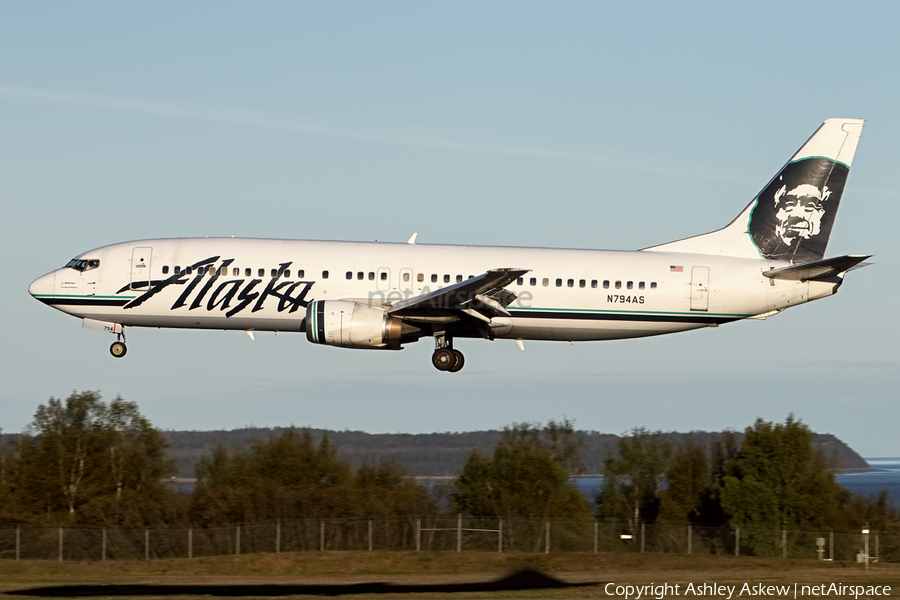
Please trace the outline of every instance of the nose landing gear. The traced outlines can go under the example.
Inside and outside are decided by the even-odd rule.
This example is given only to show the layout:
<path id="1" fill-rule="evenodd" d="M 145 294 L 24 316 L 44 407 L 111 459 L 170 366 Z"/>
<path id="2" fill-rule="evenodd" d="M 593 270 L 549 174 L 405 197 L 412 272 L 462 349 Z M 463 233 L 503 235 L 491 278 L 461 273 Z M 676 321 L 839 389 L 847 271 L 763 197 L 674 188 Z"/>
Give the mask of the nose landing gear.
<path id="1" fill-rule="evenodd" d="M 121 358 L 125 356 L 127 349 L 125 342 L 124 328 L 123 326 L 121 333 L 117 333 L 117 341 L 113 343 L 110 347 L 110 353 L 113 357 L 117 358 Z"/>
<path id="2" fill-rule="evenodd" d="M 452 348 L 452 338 L 442 333 L 435 336 L 435 350 L 432 357 L 433 364 L 439 371 L 457 372 L 463 368 L 465 361 L 463 354 L 459 351 Z"/>

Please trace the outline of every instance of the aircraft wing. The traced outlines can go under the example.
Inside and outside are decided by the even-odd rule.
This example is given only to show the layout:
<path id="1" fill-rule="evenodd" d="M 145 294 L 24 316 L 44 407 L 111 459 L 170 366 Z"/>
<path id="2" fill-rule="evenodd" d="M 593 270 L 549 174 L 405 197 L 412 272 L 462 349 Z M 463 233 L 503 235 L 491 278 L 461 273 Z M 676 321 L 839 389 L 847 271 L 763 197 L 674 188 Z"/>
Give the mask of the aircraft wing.
<path id="1" fill-rule="evenodd" d="M 505 308 L 518 297 L 504 287 L 529 271 L 528 269 L 501 268 L 490 270 L 480 275 L 440 289 L 394 303 L 387 313 L 397 317 L 446 314 L 450 312 L 461 312 L 485 322 L 498 315 L 509 316 Z"/>
<path id="2" fill-rule="evenodd" d="M 846 255 L 813 262 L 764 271 L 763 275 L 768 278 L 801 281 L 826 279 L 832 277 L 848 270 L 870 257 L 872 255 Z"/>

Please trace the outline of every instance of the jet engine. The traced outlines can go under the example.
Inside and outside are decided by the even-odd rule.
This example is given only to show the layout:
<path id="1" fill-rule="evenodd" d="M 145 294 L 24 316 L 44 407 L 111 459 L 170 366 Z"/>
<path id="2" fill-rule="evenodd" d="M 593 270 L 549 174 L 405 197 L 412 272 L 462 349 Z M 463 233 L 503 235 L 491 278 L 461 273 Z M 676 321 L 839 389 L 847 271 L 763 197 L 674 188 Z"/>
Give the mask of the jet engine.
<path id="1" fill-rule="evenodd" d="M 388 316 L 384 308 L 346 300 L 321 300 L 308 303 L 306 315 L 306 332 L 308 340 L 313 343 L 352 348 L 383 349 L 400 349 L 400 336 L 416 332 L 418 328 L 405 323 L 399 318 Z"/>

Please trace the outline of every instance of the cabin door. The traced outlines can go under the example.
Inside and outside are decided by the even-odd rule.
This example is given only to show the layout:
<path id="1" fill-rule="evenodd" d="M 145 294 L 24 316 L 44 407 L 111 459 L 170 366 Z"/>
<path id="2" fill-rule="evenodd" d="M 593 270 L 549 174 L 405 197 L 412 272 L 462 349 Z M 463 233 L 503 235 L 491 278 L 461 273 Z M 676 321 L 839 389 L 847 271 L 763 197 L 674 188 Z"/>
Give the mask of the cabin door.
<path id="1" fill-rule="evenodd" d="M 708 311 L 709 274 L 709 267 L 704 267 L 696 266 L 692 268 L 691 291 L 691 311 Z"/>
<path id="2" fill-rule="evenodd" d="M 133 251 L 131 267 L 131 289 L 135 289 L 148 288 L 150 280 L 152 249 L 151 247 L 135 247 Z"/>

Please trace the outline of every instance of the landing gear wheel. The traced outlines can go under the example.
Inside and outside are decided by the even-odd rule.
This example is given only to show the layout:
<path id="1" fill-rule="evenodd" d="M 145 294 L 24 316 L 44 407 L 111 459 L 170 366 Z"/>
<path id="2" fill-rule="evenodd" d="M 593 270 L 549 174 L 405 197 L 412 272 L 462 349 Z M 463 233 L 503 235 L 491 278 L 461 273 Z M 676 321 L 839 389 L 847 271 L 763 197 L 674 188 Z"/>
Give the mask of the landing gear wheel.
<path id="1" fill-rule="evenodd" d="M 454 357 L 454 361 L 451 367 L 447 370 L 450 372 L 457 372 L 461 370 L 465 364 L 465 360 L 463 354 L 459 351 L 454 349 L 452 352 Z"/>
<path id="2" fill-rule="evenodd" d="M 123 342 L 115 341 L 110 347 L 110 352 L 113 357 L 117 358 L 121 358 L 126 355 L 127 350 L 126 346 Z"/>
<path id="3" fill-rule="evenodd" d="M 441 371 L 449 371 L 457 362 L 454 355 L 454 351 L 448 348 L 439 348 L 433 353 L 432 360 L 434 366 Z"/>

